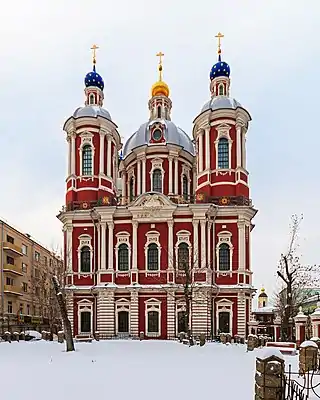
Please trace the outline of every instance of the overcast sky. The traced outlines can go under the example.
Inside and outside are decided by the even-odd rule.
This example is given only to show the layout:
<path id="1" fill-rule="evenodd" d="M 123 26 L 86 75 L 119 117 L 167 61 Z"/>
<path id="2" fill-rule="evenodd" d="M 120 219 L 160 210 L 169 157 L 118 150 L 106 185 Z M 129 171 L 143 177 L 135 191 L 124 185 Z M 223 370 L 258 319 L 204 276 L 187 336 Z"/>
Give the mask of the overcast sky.
<path id="1" fill-rule="evenodd" d="M 320 5 L 319 0 L 223 0 L 172 1 L 124 0 L 120 1 L 56 0 L 18 0 L 2 6 L 1 31 L 0 118 L 2 187 L 0 199 L 0 216 L 49 247 L 59 245 L 62 239 L 60 222 L 55 217 L 64 202 L 67 152 L 63 123 L 84 100 L 83 78 L 91 68 L 91 44 L 98 43 L 97 70 L 105 80 L 105 107 L 119 127 L 121 135 L 126 138 L 148 119 L 147 105 L 151 86 L 157 78 L 155 52 L 164 51 L 164 78 L 170 87 L 173 104 L 172 120 L 191 135 L 193 120 L 209 97 L 209 70 L 216 60 L 216 32 L 221 31 L 225 36 L 222 43 L 223 57 L 231 66 L 231 94 L 247 108 L 253 119 L 247 138 L 247 150 L 252 199 L 259 212 L 256 217 L 252 243 L 254 280 L 257 288 L 264 284 L 269 292 L 274 290 L 276 266 L 280 253 L 287 248 L 290 217 L 291 213 L 305 213 L 301 233 L 301 250 L 304 263 L 320 263 L 319 163 L 320 135 L 317 117 L 319 113 Z"/>

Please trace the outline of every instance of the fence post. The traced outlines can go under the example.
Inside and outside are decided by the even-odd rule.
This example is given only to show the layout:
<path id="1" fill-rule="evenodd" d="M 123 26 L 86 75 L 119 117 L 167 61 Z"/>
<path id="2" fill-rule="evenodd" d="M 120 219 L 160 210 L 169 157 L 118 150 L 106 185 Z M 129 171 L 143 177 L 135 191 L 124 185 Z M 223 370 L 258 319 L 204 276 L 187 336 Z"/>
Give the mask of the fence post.
<path id="1" fill-rule="evenodd" d="M 282 355 L 279 350 L 273 348 L 273 355 L 269 348 L 264 354 L 256 358 L 255 392 L 255 400 L 283 400 L 284 380 L 285 379 L 284 372 L 284 360 Z"/>
<path id="2" fill-rule="evenodd" d="M 299 352 L 299 373 L 302 375 L 309 371 L 316 370 L 317 370 L 318 364 L 318 347 L 316 343 L 312 341 L 305 341 L 300 345 Z"/>

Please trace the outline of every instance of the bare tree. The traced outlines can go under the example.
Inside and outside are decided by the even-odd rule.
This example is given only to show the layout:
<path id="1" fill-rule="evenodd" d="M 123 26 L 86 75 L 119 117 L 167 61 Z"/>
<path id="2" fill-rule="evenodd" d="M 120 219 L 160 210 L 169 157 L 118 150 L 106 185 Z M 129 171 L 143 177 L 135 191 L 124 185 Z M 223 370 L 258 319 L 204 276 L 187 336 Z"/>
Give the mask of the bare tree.
<path id="1" fill-rule="evenodd" d="M 281 278 L 283 285 L 282 289 L 276 296 L 276 306 L 281 317 L 282 322 L 281 327 L 281 332 L 282 340 L 293 341 L 293 319 L 296 314 L 299 307 L 301 305 L 308 295 L 308 291 L 306 291 L 309 282 L 311 282 L 319 277 L 319 266 L 305 266 L 300 263 L 300 258 L 297 254 L 298 244 L 298 237 L 300 225 L 303 219 L 303 215 L 298 216 L 295 214 L 291 216 L 290 237 L 289 246 L 286 253 L 281 255 L 278 267 L 277 275 Z"/>
<path id="2" fill-rule="evenodd" d="M 60 284 L 58 278 L 55 276 L 53 276 L 52 280 L 55 291 L 60 309 L 61 316 L 63 321 L 66 341 L 66 350 L 67 352 L 71 351 L 75 351 L 74 343 L 72 334 L 72 330 L 71 323 L 68 317 L 66 302 L 65 296 L 64 295 L 61 291 Z"/>

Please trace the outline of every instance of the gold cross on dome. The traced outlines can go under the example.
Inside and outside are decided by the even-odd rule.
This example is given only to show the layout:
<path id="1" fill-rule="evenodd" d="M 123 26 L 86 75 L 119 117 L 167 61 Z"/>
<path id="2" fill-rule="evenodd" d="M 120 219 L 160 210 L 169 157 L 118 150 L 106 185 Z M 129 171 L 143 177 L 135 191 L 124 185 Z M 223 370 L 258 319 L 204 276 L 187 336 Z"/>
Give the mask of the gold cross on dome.
<path id="1" fill-rule="evenodd" d="M 91 47 L 91 49 L 93 52 L 93 64 L 96 64 L 96 50 L 100 48 L 95 44 Z"/>
<path id="2" fill-rule="evenodd" d="M 159 64 L 158 68 L 159 74 L 159 81 L 163 80 L 162 79 L 162 57 L 164 56 L 164 52 L 163 54 L 161 51 L 157 53 L 156 56 L 159 57 Z"/>
<path id="3" fill-rule="evenodd" d="M 218 32 L 218 34 L 214 36 L 218 39 L 218 54 L 222 53 L 221 52 L 221 38 L 225 37 L 224 36 L 221 32 Z"/>

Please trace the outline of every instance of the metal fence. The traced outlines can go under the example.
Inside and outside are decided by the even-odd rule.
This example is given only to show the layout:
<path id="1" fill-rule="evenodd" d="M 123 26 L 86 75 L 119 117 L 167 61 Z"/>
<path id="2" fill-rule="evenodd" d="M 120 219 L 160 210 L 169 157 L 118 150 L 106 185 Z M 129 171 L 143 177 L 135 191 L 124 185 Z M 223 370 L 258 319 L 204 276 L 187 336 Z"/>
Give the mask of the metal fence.
<path id="1" fill-rule="evenodd" d="M 307 400 L 311 398 L 320 398 L 320 379 L 319 364 L 316 370 L 308 370 L 304 373 L 292 372 L 291 365 L 289 365 L 289 369 L 285 374 L 282 390 L 282 397 L 279 398 L 282 400 Z"/>

